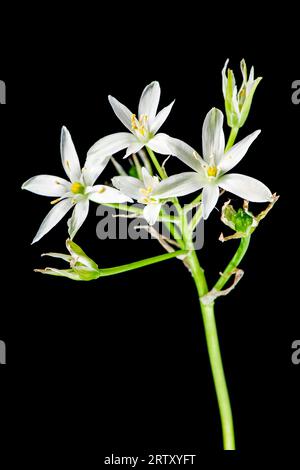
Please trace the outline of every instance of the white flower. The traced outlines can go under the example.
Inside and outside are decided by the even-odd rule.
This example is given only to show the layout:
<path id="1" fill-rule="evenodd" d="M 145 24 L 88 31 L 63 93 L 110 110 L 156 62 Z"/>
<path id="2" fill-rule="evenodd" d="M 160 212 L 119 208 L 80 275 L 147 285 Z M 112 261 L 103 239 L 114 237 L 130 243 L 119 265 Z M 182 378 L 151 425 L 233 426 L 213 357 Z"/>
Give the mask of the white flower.
<path id="1" fill-rule="evenodd" d="M 202 137 L 203 159 L 188 145 L 181 140 L 170 138 L 169 143 L 170 152 L 184 162 L 196 172 L 197 180 L 190 178 L 190 173 L 186 173 L 186 194 L 199 189 L 203 188 L 203 214 L 206 220 L 216 204 L 219 196 L 219 187 L 249 201 L 256 202 L 266 202 L 272 200 L 272 195 L 269 189 L 262 183 L 256 179 L 240 174 L 225 174 L 239 163 L 246 153 L 249 147 L 259 134 L 260 130 L 256 131 L 233 146 L 230 150 L 225 153 L 225 140 L 223 130 L 223 113 L 214 107 L 207 115 L 204 121 L 202 132 Z M 160 183 L 160 188 L 155 195 L 160 196 L 160 189 L 163 193 L 164 197 L 168 197 L 168 191 L 164 190 L 164 181 Z M 184 187 L 184 177 L 181 182 Z"/>
<path id="2" fill-rule="evenodd" d="M 164 203 L 163 199 L 183 195 L 198 189 L 198 176 L 194 172 L 190 172 L 174 175 L 160 182 L 157 176 L 151 176 L 144 166 L 142 170 L 143 181 L 130 176 L 117 176 L 112 179 L 113 185 L 129 197 L 145 205 L 143 215 L 149 225 L 154 225 L 157 220 L 163 203 Z"/>
<path id="3" fill-rule="evenodd" d="M 31 178 L 22 185 L 22 188 L 39 195 L 48 196 L 58 198 L 51 202 L 54 206 L 47 215 L 43 221 L 32 243 L 37 242 L 59 222 L 71 208 L 74 208 L 71 218 L 68 220 L 69 234 L 71 239 L 73 238 L 85 220 L 88 214 L 90 200 L 100 204 L 103 203 L 111 203 L 132 202 L 132 200 L 115 189 L 104 185 L 93 185 L 95 181 L 104 169 L 109 161 L 110 157 L 109 155 L 94 167 L 90 162 L 81 171 L 79 160 L 69 131 L 63 126 L 61 134 L 61 156 L 64 169 L 70 181 L 64 179 L 59 177 L 48 175 L 39 175 Z"/>
<path id="4" fill-rule="evenodd" d="M 124 132 L 112 134 L 102 138 L 93 145 L 88 153 L 88 161 L 99 161 L 108 154 L 111 155 L 126 148 L 127 150 L 124 158 L 139 151 L 146 145 L 152 150 L 165 155 L 169 153 L 167 144 L 168 136 L 162 133 L 156 134 L 167 118 L 172 108 L 174 101 L 171 104 L 164 108 L 157 114 L 157 110 L 160 98 L 160 86 L 158 82 L 154 81 L 145 88 L 141 96 L 138 109 L 138 117 L 134 114 L 125 106 L 112 96 L 107 97 L 116 115 L 124 125 L 130 132 Z"/>
<path id="5" fill-rule="evenodd" d="M 251 67 L 249 79 L 247 75 L 247 68 L 245 60 L 243 59 L 240 64 L 243 80 L 242 84 L 238 92 L 235 79 L 232 69 L 227 69 L 229 59 L 227 59 L 222 72 L 222 87 L 228 124 L 231 127 L 239 128 L 243 126 L 248 116 L 255 91 L 259 83 L 262 79 L 262 77 L 254 78 L 254 67 Z"/>

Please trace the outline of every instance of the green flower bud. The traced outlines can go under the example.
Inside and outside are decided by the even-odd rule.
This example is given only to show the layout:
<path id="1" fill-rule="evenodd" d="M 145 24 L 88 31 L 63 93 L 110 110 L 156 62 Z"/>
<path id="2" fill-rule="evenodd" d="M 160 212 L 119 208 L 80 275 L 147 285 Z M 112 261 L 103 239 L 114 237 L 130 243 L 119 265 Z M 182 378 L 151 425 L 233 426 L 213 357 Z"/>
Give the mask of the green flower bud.
<path id="1" fill-rule="evenodd" d="M 248 78 L 246 62 L 243 58 L 240 64 L 243 80 L 242 84 L 239 90 L 237 88 L 234 73 L 230 68 L 227 71 L 228 59 L 225 63 L 222 73 L 222 86 L 228 126 L 232 128 L 239 128 L 243 126 L 249 114 L 254 94 L 259 83 L 262 79 L 262 77 L 254 78 L 254 68 L 252 67 Z"/>
<path id="2" fill-rule="evenodd" d="M 70 269 L 62 269 L 50 268 L 48 267 L 42 270 L 37 269 L 34 271 L 42 273 L 55 276 L 66 277 L 73 280 L 83 281 L 87 281 L 96 279 L 100 277 L 100 271 L 97 264 L 93 260 L 87 256 L 81 248 L 75 243 L 69 239 L 65 243 L 70 254 L 51 253 L 47 253 L 41 256 L 47 256 L 62 259 L 70 264 Z"/>

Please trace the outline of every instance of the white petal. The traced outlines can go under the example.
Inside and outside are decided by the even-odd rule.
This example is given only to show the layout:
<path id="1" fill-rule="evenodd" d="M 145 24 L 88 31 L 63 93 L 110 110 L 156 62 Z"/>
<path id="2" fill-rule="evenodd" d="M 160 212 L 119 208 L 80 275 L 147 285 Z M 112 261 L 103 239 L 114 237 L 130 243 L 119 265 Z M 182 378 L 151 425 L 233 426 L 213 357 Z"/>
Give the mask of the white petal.
<path id="1" fill-rule="evenodd" d="M 153 186 L 153 182 L 154 176 L 153 178 L 145 167 L 142 167 L 142 172 L 143 180 L 145 188 L 148 188 Z"/>
<path id="2" fill-rule="evenodd" d="M 133 200 L 127 196 L 123 194 L 118 190 L 105 185 L 97 185 L 92 188 L 92 190 L 88 196 L 89 200 L 91 200 L 99 204 L 104 203 L 116 203 L 133 202 Z"/>
<path id="3" fill-rule="evenodd" d="M 161 207 L 161 204 L 157 203 L 152 203 L 154 204 L 149 204 L 144 207 L 143 214 L 144 217 L 150 226 L 154 225 L 157 220 L 157 219 L 159 216 L 160 211 Z"/>
<path id="4" fill-rule="evenodd" d="M 72 260 L 72 256 L 70 255 L 58 253 L 50 252 L 48 253 L 44 253 L 41 255 L 42 257 L 46 256 L 55 258 L 62 259 L 68 262 L 71 262 Z"/>
<path id="5" fill-rule="evenodd" d="M 77 232 L 84 222 L 88 214 L 89 208 L 89 201 L 87 198 L 80 201 L 76 204 L 71 217 L 68 221 L 68 227 L 69 227 L 68 231 L 71 239 L 73 239 Z"/>
<path id="6" fill-rule="evenodd" d="M 48 267 L 42 270 L 38 269 L 34 271 L 39 272 L 43 274 L 57 276 L 62 277 L 66 277 L 73 280 L 81 280 L 79 274 L 74 272 L 72 269 L 70 269 L 62 270 Z"/>
<path id="7" fill-rule="evenodd" d="M 32 242 L 32 244 L 38 241 L 56 225 L 73 206 L 73 205 L 70 199 L 65 199 L 55 205 L 54 206 L 47 215 L 43 221 L 37 233 Z"/>
<path id="8" fill-rule="evenodd" d="M 147 146 L 153 150 L 155 152 L 159 153 L 163 155 L 168 155 L 171 153 L 168 144 L 170 138 L 167 134 L 161 133 L 153 137 L 147 144 Z"/>
<path id="9" fill-rule="evenodd" d="M 165 107 L 157 114 L 152 123 L 150 127 L 150 131 L 152 134 L 156 134 L 157 132 L 163 124 L 169 115 L 174 103 L 175 103 L 175 99 L 172 103 Z"/>
<path id="10" fill-rule="evenodd" d="M 125 156 L 122 158 L 126 158 L 134 153 L 137 153 L 143 146 L 144 148 L 144 143 L 138 142 L 131 144 L 127 149 Z"/>
<path id="11" fill-rule="evenodd" d="M 171 176 L 164 180 L 159 183 L 156 190 L 153 191 L 152 195 L 156 197 L 157 195 L 161 198 L 183 196 L 189 194 L 202 188 L 206 184 L 206 180 L 199 175 L 198 173 L 194 172 L 185 172 L 180 174 Z"/>
<path id="12" fill-rule="evenodd" d="M 170 148 L 170 153 L 178 158 L 191 168 L 201 174 L 205 174 L 202 167 L 201 162 L 203 162 L 202 158 L 196 153 L 194 149 L 184 142 L 178 139 L 173 138 L 169 137 L 168 144 L 169 150 Z"/>
<path id="13" fill-rule="evenodd" d="M 70 134 L 66 127 L 63 126 L 61 133 L 61 153 L 62 163 L 66 173 L 72 182 L 79 181 L 81 176 L 81 170 L 79 161 L 77 153 Z"/>
<path id="14" fill-rule="evenodd" d="M 156 81 L 151 82 L 144 90 L 141 96 L 138 111 L 139 119 L 143 114 L 148 116 L 148 120 L 150 127 L 156 114 L 160 98 L 160 84 Z"/>
<path id="15" fill-rule="evenodd" d="M 115 133 L 104 137 L 99 140 L 92 146 L 88 152 L 87 163 L 90 157 L 95 156 L 98 158 L 104 158 L 109 155 L 112 155 L 126 148 L 130 145 L 134 143 L 138 142 L 137 137 L 130 133 L 124 132 L 119 133 Z"/>
<path id="16" fill-rule="evenodd" d="M 219 163 L 221 157 L 224 153 L 225 145 L 225 139 L 223 129 L 223 124 L 224 118 L 223 114 L 220 110 L 216 108 L 212 108 L 207 114 L 203 124 L 202 131 L 202 144 L 203 156 L 207 163 L 214 165 Z M 213 156 L 213 159 L 209 158 Z"/>
<path id="17" fill-rule="evenodd" d="M 130 176 L 117 176 L 111 179 L 114 186 L 118 189 L 124 194 L 131 198 L 138 200 L 141 196 L 141 194 L 140 189 L 144 188 L 144 186 L 142 182 L 138 179 Z"/>
<path id="18" fill-rule="evenodd" d="M 234 145 L 229 151 L 224 154 L 220 162 L 219 167 L 224 174 L 229 171 L 239 163 L 242 159 L 248 150 L 250 146 L 257 137 L 260 134 L 261 130 L 257 130 L 243 139 L 243 140 Z"/>
<path id="19" fill-rule="evenodd" d="M 222 89 L 224 98 L 226 98 L 227 82 L 228 80 L 226 74 L 227 68 L 229 61 L 229 59 L 227 59 L 222 70 Z"/>
<path id="20" fill-rule="evenodd" d="M 217 185 L 215 184 L 209 184 L 203 188 L 203 199 L 202 197 L 203 204 L 203 216 L 205 220 L 208 218 L 211 212 L 214 208 L 218 200 L 219 196 L 219 189 Z"/>
<path id="21" fill-rule="evenodd" d="M 116 99 L 113 97 L 109 95 L 108 98 L 109 102 L 112 107 L 114 112 L 119 119 L 125 126 L 125 127 L 131 131 L 132 129 L 131 118 L 132 114 L 130 110 Z"/>
<path id="22" fill-rule="evenodd" d="M 111 157 L 109 154 L 108 156 L 104 157 L 88 157 L 85 164 L 84 168 L 82 170 L 83 181 L 86 186 L 92 186 L 96 180 L 103 171 L 107 165 Z"/>
<path id="23" fill-rule="evenodd" d="M 271 201 L 272 197 L 272 194 L 268 187 L 258 180 L 254 178 L 245 175 L 239 174 L 228 174 L 221 177 L 218 182 L 219 186 L 224 189 L 242 198 L 252 202 L 264 202 Z"/>
<path id="24" fill-rule="evenodd" d="M 33 177 L 28 180 L 24 183 L 23 182 L 22 188 L 39 195 L 55 197 L 61 196 L 65 194 L 66 192 L 70 190 L 70 183 L 66 180 L 62 178 L 57 177 L 50 175 L 39 175 L 34 177 Z"/>

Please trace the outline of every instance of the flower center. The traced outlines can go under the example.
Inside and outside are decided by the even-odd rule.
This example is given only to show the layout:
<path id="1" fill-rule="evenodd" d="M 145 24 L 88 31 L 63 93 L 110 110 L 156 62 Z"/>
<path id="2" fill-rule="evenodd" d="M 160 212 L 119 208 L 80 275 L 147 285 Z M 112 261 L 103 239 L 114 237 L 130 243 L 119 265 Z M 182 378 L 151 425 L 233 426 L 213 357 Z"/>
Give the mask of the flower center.
<path id="1" fill-rule="evenodd" d="M 131 122 L 132 130 L 133 130 L 139 133 L 140 135 L 145 136 L 145 135 L 147 131 L 147 126 L 148 116 L 145 114 L 141 115 L 141 116 L 139 120 L 137 119 L 135 114 L 132 114 L 131 118 Z"/>
<path id="2" fill-rule="evenodd" d="M 210 177 L 215 177 L 217 174 L 217 167 L 215 166 L 209 166 L 207 169 L 207 175 Z"/>
<path id="3" fill-rule="evenodd" d="M 79 182 L 75 182 L 71 185 L 71 189 L 72 193 L 77 194 L 82 194 L 84 193 L 84 189 L 85 189 L 83 185 Z"/>
<path id="4" fill-rule="evenodd" d="M 142 188 L 141 187 L 140 192 L 142 196 L 140 202 L 147 204 L 153 202 L 153 201 L 150 196 L 153 190 L 154 189 L 150 186 L 146 188 Z"/>

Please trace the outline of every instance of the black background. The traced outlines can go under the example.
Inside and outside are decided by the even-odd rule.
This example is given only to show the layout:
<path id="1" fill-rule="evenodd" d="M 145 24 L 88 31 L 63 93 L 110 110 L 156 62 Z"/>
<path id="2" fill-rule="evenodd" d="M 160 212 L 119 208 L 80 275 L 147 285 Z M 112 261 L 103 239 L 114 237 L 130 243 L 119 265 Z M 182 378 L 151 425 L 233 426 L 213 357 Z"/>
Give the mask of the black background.
<path id="1" fill-rule="evenodd" d="M 299 122 L 300 107 L 291 103 L 291 83 L 299 77 L 299 53 L 293 33 L 295 19 L 290 18 L 290 28 L 283 40 L 279 21 L 266 31 L 266 23 L 258 16 L 244 32 L 240 23 L 216 27 L 211 18 L 197 22 L 191 10 L 186 16 L 177 11 L 162 19 L 156 10 L 136 23 L 122 12 L 114 15 L 103 10 L 99 15 L 93 10 L 77 11 L 81 19 L 73 23 L 68 12 L 44 11 L 33 25 L 25 22 L 15 41 L 13 28 L 7 36 L 0 77 L 7 84 L 7 105 L 0 108 L 2 173 L 2 305 L 0 323 L 0 337 L 7 343 L 7 365 L 1 368 L 1 386 L 5 411 L 4 430 L 7 441 L 18 439 L 23 455 L 33 458 L 37 447 L 50 459 L 62 450 L 66 459 L 79 455 L 100 461 L 108 454 L 141 455 L 149 451 L 159 453 L 202 453 L 221 449 L 221 436 L 217 405 L 209 367 L 200 312 L 192 279 L 181 264 L 173 260 L 126 274 L 89 283 L 74 283 L 33 273 L 33 269 L 46 265 L 40 254 L 47 251 L 63 251 L 67 232 L 66 221 L 62 222 L 34 246 L 29 245 L 49 207 L 48 199 L 20 191 L 21 183 L 33 175 L 47 173 L 63 176 L 59 152 L 60 127 L 65 124 L 71 132 L 82 163 L 90 146 L 103 135 L 124 130 L 106 101 L 109 93 L 135 111 L 143 87 L 152 80 L 159 80 L 162 90 L 161 107 L 176 99 L 173 110 L 162 131 L 182 139 L 201 151 L 201 125 L 207 112 L 213 105 L 223 109 L 220 73 L 227 56 L 236 73 L 242 56 L 264 78 L 256 92 L 250 117 L 239 138 L 261 127 L 262 133 L 236 170 L 260 179 L 282 196 L 273 211 L 255 233 L 248 253 L 242 264 L 246 274 L 236 290 L 217 303 L 216 314 L 225 367 L 234 413 L 238 449 L 251 452 L 255 449 L 294 449 L 299 441 L 299 367 L 291 363 L 291 343 L 299 337 L 299 313 L 297 305 L 298 221 Z M 92 205 L 88 220 L 75 239 L 103 268 L 162 253 L 155 241 L 99 241 L 96 236 L 96 205 Z M 216 240 L 222 229 L 218 213 L 214 211 L 205 227 L 205 245 L 200 256 L 211 286 L 235 249 L 235 241 L 222 244 Z M 112 167 L 104 175 L 107 180 L 112 174 Z"/>

